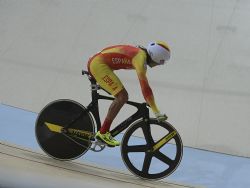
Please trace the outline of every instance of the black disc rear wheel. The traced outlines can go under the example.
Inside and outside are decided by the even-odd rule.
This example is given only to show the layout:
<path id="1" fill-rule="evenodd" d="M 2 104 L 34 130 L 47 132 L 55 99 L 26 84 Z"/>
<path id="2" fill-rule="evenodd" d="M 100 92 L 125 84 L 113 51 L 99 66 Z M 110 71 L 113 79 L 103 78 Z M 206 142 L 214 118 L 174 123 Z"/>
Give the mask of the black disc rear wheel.
<path id="1" fill-rule="evenodd" d="M 56 159 L 63 160 L 71 160 L 77 158 L 81 156 L 86 152 L 87 152 L 91 144 L 89 137 L 84 138 L 72 133 L 79 131 L 83 131 L 87 133 L 87 135 L 94 135 L 94 126 L 92 118 L 87 111 L 85 107 L 75 101 L 62 99 L 54 101 L 45 106 L 37 117 L 35 130 L 37 141 L 40 146 L 46 154 Z M 66 127 L 69 123 L 71 130 L 71 135 L 67 133 L 67 134 L 61 132 L 62 128 Z"/>
<path id="2" fill-rule="evenodd" d="M 176 170 L 181 161 L 183 152 L 183 148 L 182 141 L 180 136 L 173 126 L 167 122 L 159 122 L 155 119 L 150 119 L 148 124 L 142 120 L 135 123 L 130 127 L 128 129 L 124 135 L 121 146 L 121 152 L 123 160 L 128 169 L 134 174 L 142 178 L 149 179 L 161 179 L 169 175 Z"/>

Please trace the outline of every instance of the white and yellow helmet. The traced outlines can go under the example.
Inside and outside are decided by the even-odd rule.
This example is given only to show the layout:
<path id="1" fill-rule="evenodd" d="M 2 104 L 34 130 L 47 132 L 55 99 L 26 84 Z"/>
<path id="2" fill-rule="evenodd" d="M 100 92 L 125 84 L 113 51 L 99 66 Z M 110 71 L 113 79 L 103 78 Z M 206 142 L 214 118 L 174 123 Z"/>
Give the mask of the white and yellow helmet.
<path id="1" fill-rule="evenodd" d="M 152 42 L 148 44 L 147 51 L 149 55 L 154 62 L 158 64 L 163 64 L 170 59 L 170 50 L 168 46 L 165 42 L 159 41 L 155 42 Z"/>

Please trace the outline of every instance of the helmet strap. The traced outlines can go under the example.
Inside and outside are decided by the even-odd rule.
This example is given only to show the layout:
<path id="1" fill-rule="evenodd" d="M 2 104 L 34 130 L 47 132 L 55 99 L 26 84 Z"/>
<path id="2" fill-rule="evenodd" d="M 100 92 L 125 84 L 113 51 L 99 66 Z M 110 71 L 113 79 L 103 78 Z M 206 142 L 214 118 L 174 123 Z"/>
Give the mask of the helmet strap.
<path id="1" fill-rule="evenodd" d="M 145 52 L 147 57 L 146 58 L 146 63 L 149 64 L 152 60 L 149 54 L 148 53 L 146 48 L 142 46 L 136 46 L 141 49 Z"/>

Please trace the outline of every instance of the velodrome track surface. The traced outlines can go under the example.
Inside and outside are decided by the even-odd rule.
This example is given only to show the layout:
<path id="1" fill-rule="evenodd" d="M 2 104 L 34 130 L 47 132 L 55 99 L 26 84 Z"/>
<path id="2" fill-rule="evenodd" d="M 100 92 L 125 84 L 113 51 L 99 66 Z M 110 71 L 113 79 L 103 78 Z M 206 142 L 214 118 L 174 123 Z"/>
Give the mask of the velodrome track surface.
<path id="1" fill-rule="evenodd" d="M 148 181 L 137 178 L 136 177 L 125 172 L 104 168 L 85 162 L 66 162 L 55 160 L 41 153 L 36 152 L 17 146 L 2 142 L 0 142 L 0 188 L 49 188 L 58 187 L 62 188 L 75 187 L 73 188 L 81 187 L 96 188 L 117 187 L 122 188 L 129 187 L 138 188 L 142 187 L 155 188 L 197 188 L 197 186 L 185 185 L 171 182 L 161 181 Z"/>
<path id="2" fill-rule="evenodd" d="M 250 184 L 249 176 L 250 172 L 250 159 L 246 158 L 227 155 L 184 147 L 184 153 L 182 161 L 177 170 L 170 176 L 164 179 L 166 182 L 179 182 L 176 184 L 201 185 L 208 188 L 248 188 Z M 37 114 L 35 113 L 2 104 L 0 104 L 0 144 L 5 143 L 19 145 L 13 148 L 22 148 L 21 151 L 17 149 L 22 155 L 24 151 L 34 151 L 26 153 L 24 158 L 31 155 L 28 153 L 38 153 L 36 157 L 32 155 L 36 160 L 41 155 L 53 164 L 58 164 L 58 162 L 47 157 L 37 144 L 34 132 L 34 126 Z M 34 178 L 33 172 L 27 167 L 32 165 L 26 165 L 15 172 L 13 169 L 14 165 L 18 166 L 23 163 L 23 161 L 16 163 L 6 160 L 6 153 L 4 147 L 0 147 L 0 186 L 2 188 L 4 182 L 10 186 L 5 186 L 4 188 L 20 187 L 21 183 L 26 181 L 30 184 L 31 180 L 43 182 L 43 185 L 49 181 L 40 177 L 46 176 L 50 171 L 39 175 L 38 178 Z M 124 174 L 128 173 L 129 177 L 137 179 L 126 168 L 120 156 L 120 148 L 105 148 L 105 150 L 99 153 L 92 152 L 88 152 L 82 157 L 74 161 L 86 165 L 90 163 L 103 169 L 116 169 L 116 171 L 125 171 Z M 64 187 L 71 185 L 71 183 L 61 183 L 60 178 L 64 181 L 66 176 L 57 176 L 53 182 L 55 187 Z M 66 180 L 70 182 L 73 181 L 79 182 L 82 178 L 76 181 L 73 177 L 74 180 Z M 120 141 L 122 138 L 122 134 L 116 138 Z M 7 162 L 13 166 L 6 168 Z M 58 170 L 57 173 L 62 174 L 64 170 Z M 22 186 L 25 187 L 39 187 L 31 184 L 33 186 Z M 14 160 L 20 155 L 15 154 Z M 40 172 L 40 166 L 39 169 L 34 172 Z M 116 184 L 120 185 L 119 180 Z M 129 185 L 126 187 L 134 187 Z M 45 184 L 44 186 L 40 186 L 46 188 Z M 95 174 L 101 175 L 96 172 Z M 3 157 L 3 151 L 5 154 Z M 91 187 L 90 185 L 86 187 Z"/>

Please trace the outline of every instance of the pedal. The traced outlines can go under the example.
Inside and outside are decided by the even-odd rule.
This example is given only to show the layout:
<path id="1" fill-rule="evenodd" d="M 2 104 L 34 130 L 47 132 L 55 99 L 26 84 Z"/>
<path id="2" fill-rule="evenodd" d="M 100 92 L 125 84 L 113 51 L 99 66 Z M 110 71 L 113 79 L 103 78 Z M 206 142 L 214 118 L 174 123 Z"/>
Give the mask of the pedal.
<path id="1" fill-rule="evenodd" d="M 92 143 L 90 150 L 94 151 L 95 152 L 99 152 L 103 150 L 106 146 L 106 144 L 102 142 L 97 139 L 95 141 L 91 141 Z"/>

